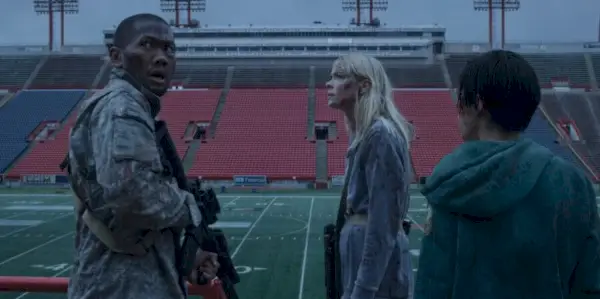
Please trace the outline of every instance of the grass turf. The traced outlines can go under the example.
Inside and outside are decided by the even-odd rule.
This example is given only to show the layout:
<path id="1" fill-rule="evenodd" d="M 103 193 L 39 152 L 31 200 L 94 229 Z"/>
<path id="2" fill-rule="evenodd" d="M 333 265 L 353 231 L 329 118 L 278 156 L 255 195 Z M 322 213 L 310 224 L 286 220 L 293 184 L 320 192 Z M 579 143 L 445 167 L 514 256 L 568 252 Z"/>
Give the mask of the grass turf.
<path id="1" fill-rule="evenodd" d="M 283 194 L 256 195 L 246 194 L 219 196 L 223 210 L 217 226 L 224 230 L 227 236 L 231 255 L 242 280 L 236 287 L 241 297 L 271 299 L 289 298 L 308 299 L 324 297 L 324 278 L 323 227 L 334 220 L 339 199 L 337 195 L 312 194 L 303 193 L 297 195 Z M 72 258 L 74 218 L 71 197 L 67 194 L 36 194 L 0 194 L 0 243 L 0 276 L 23 276 L 65 277 L 69 275 Z M 415 270 L 419 252 L 418 248 L 422 234 L 420 226 L 426 216 L 423 196 L 414 195 L 411 202 L 410 218 L 418 224 L 414 226 L 410 238 Z M 14 293 L 0 293 L 0 299 L 29 298 L 47 299 L 52 298 L 66 298 L 63 294 Z"/>

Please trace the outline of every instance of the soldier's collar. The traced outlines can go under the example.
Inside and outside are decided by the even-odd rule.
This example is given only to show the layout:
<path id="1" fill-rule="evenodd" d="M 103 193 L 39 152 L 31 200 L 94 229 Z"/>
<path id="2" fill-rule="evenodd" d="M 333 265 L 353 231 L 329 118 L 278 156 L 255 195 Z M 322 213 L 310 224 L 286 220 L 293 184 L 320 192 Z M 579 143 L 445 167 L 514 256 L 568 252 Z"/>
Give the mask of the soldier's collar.
<path id="1" fill-rule="evenodd" d="M 160 97 L 148 89 L 146 88 L 123 69 L 113 68 L 111 75 L 111 79 L 115 79 L 114 78 L 122 80 L 126 82 L 138 91 L 142 93 L 149 103 L 151 108 L 151 113 L 153 118 L 157 116 L 161 108 L 161 104 Z"/>

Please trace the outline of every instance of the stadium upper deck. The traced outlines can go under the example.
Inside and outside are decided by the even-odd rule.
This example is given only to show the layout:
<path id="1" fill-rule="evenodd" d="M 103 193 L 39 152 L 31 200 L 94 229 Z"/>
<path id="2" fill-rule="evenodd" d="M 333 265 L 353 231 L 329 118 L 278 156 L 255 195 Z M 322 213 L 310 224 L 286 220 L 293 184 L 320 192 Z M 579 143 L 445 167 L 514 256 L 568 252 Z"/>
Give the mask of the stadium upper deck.
<path id="1" fill-rule="evenodd" d="M 179 46 L 186 48 L 204 47 L 204 52 L 213 52 L 209 57 L 194 50 L 179 56 L 174 84 L 188 90 L 170 92 L 166 97 L 163 114 L 175 135 L 178 150 L 190 168 L 190 175 L 230 181 L 235 175 L 259 175 L 275 180 L 327 181 L 343 173 L 343 158 L 348 141 L 340 115 L 327 108 L 323 88 L 335 56 L 352 51 L 367 52 L 380 57 L 393 83 L 399 89 L 395 94 L 398 106 L 417 127 L 417 136 L 413 152 L 416 174 L 426 177 L 440 158 L 461 142 L 456 130 L 453 100 L 458 74 L 468 59 L 489 48 L 482 44 L 444 43 L 444 29 L 433 26 L 415 26 L 398 29 L 288 28 L 256 28 L 178 29 Z M 43 47 L 0 48 L 0 88 L 10 91 L 0 103 L 0 119 L 10 115 L 11 125 L 3 126 L 0 142 L 16 145 L 0 150 L 0 170 L 6 177 L 31 182 L 54 182 L 61 179 L 57 167 L 67 144 L 67 133 L 74 116 L 70 111 L 77 102 L 108 82 L 109 66 L 104 58 L 105 46 L 70 46 L 57 53 L 46 53 Z M 600 51 L 596 44 L 561 44 L 527 45 L 507 44 L 507 48 L 520 52 L 532 63 L 545 87 L 570 85 L 568 90 L 547 90 L 543 103 L 527 134 L 565 158 L 581 166 L 595 179 L 600 172 L 600 147 L 595 146 L 600 137 L 592 112 L 600 99 L 597 93 L 600 67 Z M 46 115 L 40 105 L 30 105 L 31 101 L 54 101 L 63 113 Z M 194 41 L 184 45 L 180 41 L 201 37 L 202 45 Z M 105 36 L 110 43 L 111 31 L 106 31 Z M 28 91 L 32 89 L 44 89 L 38 92 Z M 79 89 L 75 93 L 64 89 Z"/>

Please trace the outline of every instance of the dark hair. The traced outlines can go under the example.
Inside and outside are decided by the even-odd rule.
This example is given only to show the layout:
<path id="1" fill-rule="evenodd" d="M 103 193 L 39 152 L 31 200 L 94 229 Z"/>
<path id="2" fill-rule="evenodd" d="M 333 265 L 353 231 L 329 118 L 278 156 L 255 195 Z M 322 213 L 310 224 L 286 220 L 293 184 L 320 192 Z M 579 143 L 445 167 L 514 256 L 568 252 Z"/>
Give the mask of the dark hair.
<path id="1" fill-rule="evenodd" d="M 471 107 L 476 105 L 478 96 L 482 102 L 483 107 L 489 114 L 493 122 L 507 132 L 521 132 L 526 129 L 541 100 L 541 90 L 538 78 L 532 66 L 520 55 L 511 51 L 499 50 L 493 50 L 479 56 L 468 62 L 460 75 L 458 108 Z"/>
<path id="2" fill-rule="evenodd" d="M 135 26 L 136 23 L 140 21 L 147 21 L 163 23 L 169 25 L 164 19 L 159 16 L 153 14 L 145 13 L 141 14 L 137 14 L 126 18 L 120 22 L 115 31 L 113 42 L 114 46 L 121 48 L 126 47 L 137 32 Z"/>

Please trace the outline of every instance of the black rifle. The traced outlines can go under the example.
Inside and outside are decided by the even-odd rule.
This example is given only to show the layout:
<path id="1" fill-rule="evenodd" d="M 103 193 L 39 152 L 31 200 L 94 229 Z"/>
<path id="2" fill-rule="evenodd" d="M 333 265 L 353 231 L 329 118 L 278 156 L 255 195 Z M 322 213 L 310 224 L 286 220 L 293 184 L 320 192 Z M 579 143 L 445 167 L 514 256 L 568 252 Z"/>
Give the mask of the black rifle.
<path id="1" fill-rule="evenodd" d="M 185 190 L 193 194 L 202 214 L 202 220 L 200 226 L 196 227 L 189 227 L 185 228 L 185 236 L 180 255 L 178 259 L 180 264 L 179 266 L 181 273 L 187 274 L 192 272 L 195 263 L 196 253 L 199 249 L 217 254 L 220 266 L 217 275 L 221 281 L 224 292 L 228 299 L 238 299 L 237 293 L 234 287 L 240 280 L 237 272 L 230 257 L 225 236 L 221 230 L 213 229 L 208 226 L 218 221 L 217 215 L 220 211 L 220 206 L 213 189 L 201 190 L 199 184 L 190 188 L 181 160 L 178 155 L 174 144 L 164 121 L 156 121 L 156 134 L 157 144 L 163 150 L 164 156 L 160 158 L 167 160 L 162 163 L 170 168 L 171 175 L 175 178 L 180 189 Z"/>
<path id="2" fill-rule="evenodd" d="M 341 287 L 340 275 L 341 275 L 339 252 L 339 247 L 337 230 L 334 224 L 327 224 L 324 229 L 324 241 L 325 263 L 324 262 L 325 270 L 325 277 L 326 299 L 337 299 L 341 298 L 343 291 Z"/>
<path id="3" fill-rule="evenodd" d="M 202 190 L 199 180 L 194 184 L 188 184 L 184 169 L 166 125 L 162 120 L 156 123 L 156 140 L 157 144 L 162 150 L 161 161 L 167 172 L 176 179 L 179 188 L 187 191 L 194 195 L 197 203 L 202 214 L 202 219 L 200 227 L 189 227 L 185 229 L 185 237 L 184 242 L 180 247 L 177 262 L 178 271 L 186 276 L 192 271 L 195 263 L 196 253 L 198 249 L 218 254 L 218 261 L 220 265 L 217 275 L 222 282 L 223 290 L 228 299 L 237 299 L 239 298 L 235 290 L 234 285 L 239 283 L 240 279 L 229 254 L 228 245 L 225 237 L 222 231 L 217 229 L 213 229 L 207 226 L 215 223 L 218 219 L 217 215 L 220 213 L 221 209 L 215 193 L 212 189 Z M 70 175 L 69 155 L 67 154 L 59 166 L 62 172 L 66 168 Z"/>
<path id="4" fill-rule="evenodd" d="M 324 229 L 325 275 L 326 299 L 339 299 L 343 296 L 343 291 L 341 267 L 341 262 L 339 248 L 340 233 L 345 223 L 346 217 L 345 218 L 346 207 L 347 185 L 349 182 L 345 181 L 339 205 L 335 223 L 332 223 L 325 226 Z"/>

